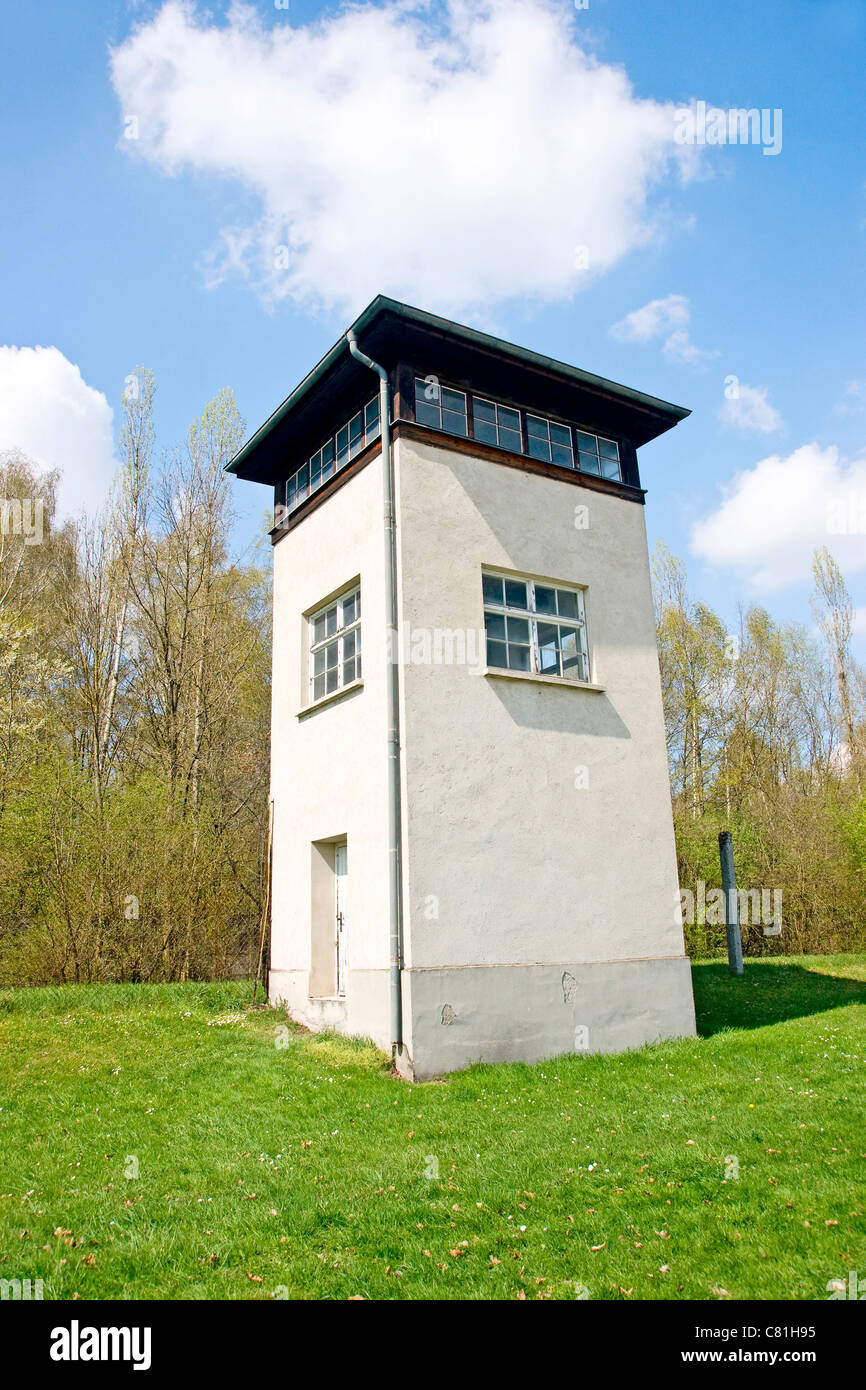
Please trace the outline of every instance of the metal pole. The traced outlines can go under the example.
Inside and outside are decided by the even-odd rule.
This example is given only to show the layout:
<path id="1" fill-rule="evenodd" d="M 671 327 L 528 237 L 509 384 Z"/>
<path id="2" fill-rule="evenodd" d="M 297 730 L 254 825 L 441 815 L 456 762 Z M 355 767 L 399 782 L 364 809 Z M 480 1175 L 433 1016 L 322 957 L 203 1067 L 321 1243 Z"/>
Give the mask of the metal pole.
<path id="1" fill-rule="evenodd" d="M 743 975 L 743 961 L 738 898 L 732 838 L 730 831 L 724 831 L 718 834 L 722 882 L 726 903 L 726 928 L 727 946 L 730 971 L 736 975 Z"/>

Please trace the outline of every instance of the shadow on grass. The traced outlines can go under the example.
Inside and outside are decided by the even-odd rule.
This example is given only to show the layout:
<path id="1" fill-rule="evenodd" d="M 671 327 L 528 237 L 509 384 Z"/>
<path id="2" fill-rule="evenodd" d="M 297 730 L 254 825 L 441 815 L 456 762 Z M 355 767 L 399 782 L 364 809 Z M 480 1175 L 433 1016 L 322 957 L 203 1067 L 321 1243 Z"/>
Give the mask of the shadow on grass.
<path id="1" fill-rule="evenodd" d="M 750 1029 L 820 1013 L 830 1009 L 866 1002 L 866 984 L 855 980 L 819 973 L 797 965 L 783 965 L 768 961 L 746 960 L 744 976 L 736 977 L 731 974 L 726 963 L 694 964 L 692 970 L 698 1036 L 707 1037 L 726 1029 Z"/>

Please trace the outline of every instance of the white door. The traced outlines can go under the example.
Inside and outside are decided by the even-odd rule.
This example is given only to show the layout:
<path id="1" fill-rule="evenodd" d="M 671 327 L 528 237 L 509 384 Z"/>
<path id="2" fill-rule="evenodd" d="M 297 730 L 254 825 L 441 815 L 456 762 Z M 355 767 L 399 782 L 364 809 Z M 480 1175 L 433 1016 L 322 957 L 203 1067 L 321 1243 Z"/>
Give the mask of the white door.
<path id="1" fill-rule="evenodd" d="M 346 942 L 347 883 L 348 879 L 347 862 L 347 846 L 343 844 L 335 847 L 335 917 L 336 939 L 336 994 L 344 997 L 346 990 L 347 959 Z"/>

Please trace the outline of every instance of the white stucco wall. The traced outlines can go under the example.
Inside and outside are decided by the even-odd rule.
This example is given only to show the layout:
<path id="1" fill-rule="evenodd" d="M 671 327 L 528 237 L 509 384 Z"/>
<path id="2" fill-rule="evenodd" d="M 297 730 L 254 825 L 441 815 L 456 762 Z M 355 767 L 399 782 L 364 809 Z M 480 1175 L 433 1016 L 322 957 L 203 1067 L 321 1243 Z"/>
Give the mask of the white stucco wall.
<path id="1" fill-rule="evenodd" d="M 415 972 L 472 967 L 530 967 L 670 959 L 684 966 L 682 930 L 676 918 L 677 874 L 643 507 L 632 502 L 426 444 L 403 440 L 397 442 L 402 624 L 410 632 L 483 628 L 482 566 L 585 587 L 592 679 L 603 691 L 473 673 L 469 666 L 411 662 L 404 669 L 403 735 L 406 783 L 406 960 L 416 998 Z M 689 998 L 667 1031 L 694 1031 Z M 487 997 L 516 987 L 494 971 L 485 976 Z M 575 528 L 576 506 L 588 507 L 588 529 Z M 444 1007 L 458 982 L 441 990 Z M 409 1047 L 419 1054 L 424 1045 L 416 1035 Z M 485 1030 L 474 1020 L 475 1047 Z M 484 1009 L 483 990 L 473 1006 Z"/>
<path id="2" fill-rule="evenodd" d="M 294 1017 L 312 1027 L 333 1026 L 389 1046 L 388 971 L 386 727 L 384 641 L 383 497 L 380 458 L 375 458 L 274 547 L 274 641 L 271 752 L 271 791 L 274 809 L 271 999 L 285 1001 Z M 345 1002 L 309 1000 L 311 946 L 311 842 L 338 837 L 347 839 L 351 903 L 348 936 L 349 971 Z M 308 637 L 303 614 L 318 606 L 360 575 L 362 607 L 363 686 L 298 718 L 308 700 L 304 687 L 304 654 Z"/>

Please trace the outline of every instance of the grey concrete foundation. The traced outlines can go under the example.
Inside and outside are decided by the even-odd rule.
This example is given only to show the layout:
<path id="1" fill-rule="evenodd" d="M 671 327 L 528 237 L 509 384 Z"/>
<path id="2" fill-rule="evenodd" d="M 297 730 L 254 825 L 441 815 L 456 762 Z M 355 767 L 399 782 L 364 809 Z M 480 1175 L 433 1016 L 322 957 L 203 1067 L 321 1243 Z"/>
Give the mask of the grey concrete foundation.
<path id="1" fill-rule="evenodd" d="M 504 966 L 404 970 L 404 1005 L 408 1046 L 399 1069 L 417 1081 L 478 1062 L 536 1061 L 566 1053 L 615 1053 L 663 1039 L 696 1034 L 690 963 L 686 957 L 573 964 Z"/>

